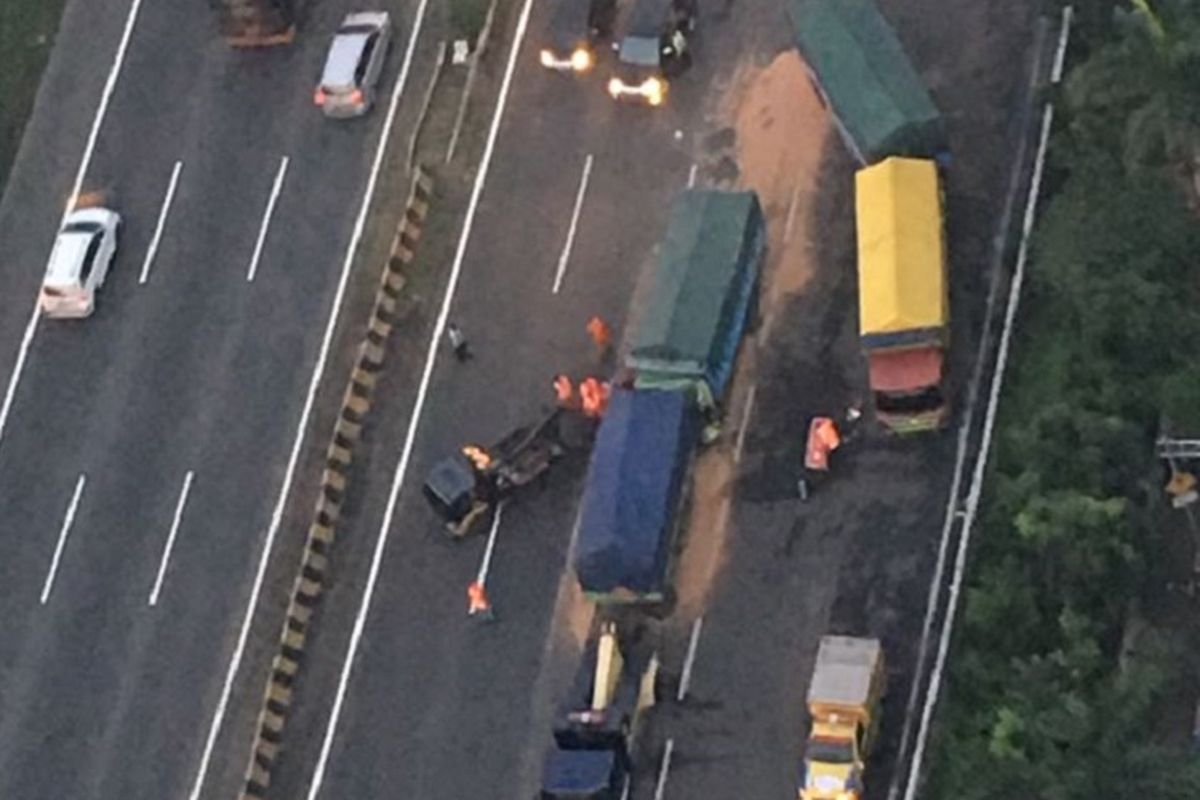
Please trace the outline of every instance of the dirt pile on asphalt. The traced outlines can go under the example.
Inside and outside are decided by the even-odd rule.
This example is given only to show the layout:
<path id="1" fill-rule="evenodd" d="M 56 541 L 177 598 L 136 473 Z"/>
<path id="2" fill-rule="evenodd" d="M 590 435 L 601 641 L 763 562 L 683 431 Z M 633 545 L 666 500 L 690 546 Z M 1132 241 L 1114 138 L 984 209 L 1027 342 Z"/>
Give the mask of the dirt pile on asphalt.
<path id="1" fill-rule="evenodd" d="M 828 113 L 816 95 L 798 53 L 794 49 L 781 52 L 765 67 L 749 67 L 741 78 L 730 116 L 736 132 L 736 156 L 743 185 L 755 189 L 769 219 L 770 255 L 768 265 L 764 311 L 769 315 L 783 296 L 802 290 L 815 271 L 814 243 L 821 233 L 809 223 L 816 201 L 817 179 L 827 140 L 833 131 Z"/>
<path id="2" fill-rule="evenodd" d="M 816 271 L 816 244 L 822 232 L 814 219 L 819 171 L 832 129 L 829 114 L 818 99 L 796 50 L 785 50 L 764 66 L 746 64 L 732 81 L 719 121 L 724 132 L 731 130 L 739 185 L 756 191 L 768 220 L 768 255 L 762 286 L 763 325 L 756 338 L 761 344 L 788 298 L 802 292 Z M 726 417 L 726 436 L 697 462 L 689 528 L 690 536 L 681 559 L 676 585 L 678 603 L 685 616 L 701 613 L 714 579 L 725 561 L 730 499 L 737 470 L 734 461 L 748 388 L 757 381 L 756 350 L 749 341 L 740 358 L 734 392 Z"/>

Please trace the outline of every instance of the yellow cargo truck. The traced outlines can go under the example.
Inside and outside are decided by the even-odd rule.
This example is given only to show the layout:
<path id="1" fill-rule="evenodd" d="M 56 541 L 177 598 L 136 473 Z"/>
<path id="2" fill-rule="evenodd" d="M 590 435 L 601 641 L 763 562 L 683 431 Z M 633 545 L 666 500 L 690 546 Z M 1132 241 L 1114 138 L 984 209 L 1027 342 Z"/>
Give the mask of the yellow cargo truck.
<path id="1" fill-rule="evenodd" d="M 860 340 L 868 364 L 869 382 L 878 419 L 886 429 L 900 434 L 936 429 L 945 423 L 949 412 L 944 390 L 945 360 L 949 331 L 949 307 L 942 216 L 942 194 L 935 162 L 924 159 L 892 157 L 856 172 L 856 209 L 859 289 Z"/>
<path id="2" fill-rule="evenodd" d="M 884 658 L 880 640 L 839 636 L 824 636 L 820 643 L 815 667 L 808 694 L 808 708 L 811 719 L 811 730 L 805 751 L 799 795 L 800 800 L 861 800 L 865 764 L 877 732 L 879 704 L 885 690 Z"/>

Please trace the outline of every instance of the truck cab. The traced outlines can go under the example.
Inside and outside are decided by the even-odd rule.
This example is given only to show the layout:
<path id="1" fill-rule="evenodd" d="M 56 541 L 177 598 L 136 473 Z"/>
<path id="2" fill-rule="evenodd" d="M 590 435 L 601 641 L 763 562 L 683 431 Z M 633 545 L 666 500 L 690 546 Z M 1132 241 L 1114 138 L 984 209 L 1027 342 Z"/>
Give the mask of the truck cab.
<path id="1" fill-rule="evenodd" d="M 565 451 L 559 435 L 561 409 L 554 409 L 536 423 L 515 428 L 490 447 L 464 445 L 459 452 L 437 463 L 429 473 L 423 486 L 423 494 L 450 534 L 459 537 L 466 535 L 478 519 L 498 501 L 539 478 Z"/>
<path id="2" fill-rule="evenodd" d="M 811 727 L 803 758 L 798 793 L 800 800 L 860 800 L 864 789 L 865 766 L 873 745 L 879 722 L 879 706 L 886 688 L 883 652 L 879 640 L 841 636 L 825 636 L 821 640 L 808 696 L 808 705 Z"/>
<path id="3" fill-rule="evenodd" d="M 540 800 L 620 800 L 628 784 L 632 770 L 632 751 L 643 720 L 643 713 L 657 702 L 658 661 L 656 653 L 639 648 L 635 638 L 627 642 L 628 659 L 619 640 L 615 623 L 609 622 L 600 626 L 599 635 L 589 640 L 571 692 L 563 706 L 553 733 L 554 740 L 544 759 Z"/>
<path id="4" fill-rule="evenodd" d="M 806 748 L 803 769 L 801 796 L 806 800 L 852 798 L 862 791 L 865 757 L 869 744 L 867 738 L 869 731 L 862 723 L 856 720 L 848 724 L 830 723 L 814 723 Z"/>

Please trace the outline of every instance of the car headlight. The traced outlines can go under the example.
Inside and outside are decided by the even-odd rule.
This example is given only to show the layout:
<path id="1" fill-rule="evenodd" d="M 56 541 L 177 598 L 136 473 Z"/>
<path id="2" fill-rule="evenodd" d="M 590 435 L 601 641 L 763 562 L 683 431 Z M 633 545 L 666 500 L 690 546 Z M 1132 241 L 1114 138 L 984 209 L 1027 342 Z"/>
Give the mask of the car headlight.
<path id="1" fill-rule="evenodd" d="M 570 61 L 572 69 L 578 72 L 582 72 L 588 70 L 592 65 L 592 54 L 585 48 L 581 47 L 573 50 Z"/>
<path id="2" fill-rule="evenodd" d="M 540 61 L 543 66 L 548 68 L 553 66 L 555 61 L 553 53 L 547 49 L 542 49 L 540 52 Z"/>
<path id="3" fill-rule="evenodd" d="M 645 95 L 651 105 L 657 105 L 661 104 L 666 89 L 664 82 L 657 78 L 652 77 L 643 82 L 640 88 L 641 93 Z"/>
<path id="4" fill-rule="evenodd" d="M 614 77 L 608 82 L 607 87 L 609 94 L 615 98 L 620 94 L 622 87 L 622 83 L 619 79 Z"/>

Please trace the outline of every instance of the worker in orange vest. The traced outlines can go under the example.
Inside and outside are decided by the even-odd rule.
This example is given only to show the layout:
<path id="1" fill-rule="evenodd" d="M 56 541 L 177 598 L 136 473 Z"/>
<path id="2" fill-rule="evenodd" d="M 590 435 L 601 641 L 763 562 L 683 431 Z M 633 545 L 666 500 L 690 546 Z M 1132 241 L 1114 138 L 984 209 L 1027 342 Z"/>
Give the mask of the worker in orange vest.
<path id="1" fill-rule="evenodd" d="M 593 377 L 589 377 L 580 383 L 580 389 L 583 411 L 589 417 L 597 418 L 602 417 L 606 409 L 610 391 L 609 385 L 600 381 Z"/>
<path id="2" fill-rule="evenodd" d="M 565 408 L 570 408 L 574 406 L 576 401 L 574 389 L 570 379 L 567 375 L 560 373 L 554 377 L 553 384 L 557 401 L 559 406 Z"/>
<path id="3" fill-rule="evenodd" d="M 479 581 L 473 581 L 467 586 L 468 604 L 468 616 L 477 617 L 485 621 L 494 621 L 494 613 L 487 597 L 484 585 Z"/>
<path id="4" fill-rule="evenodd" d="M 829 454 L 840 445 L 840 438 L 836 426 L 830 417 L 815 417 L 810 424 L 805 454 L 805 467 L 814 470 L 827 471 L 829 467 L 828 462 Z"/>
<path id="5" fill-rule="evenodd" d="M 606 355 L 611 346 L 611 340 L 612 336 L 610 328 L 600 316 L 593 316 L 589 321 L 587 325 L 587 330 L 593 341 L 600 356 Z"/>

